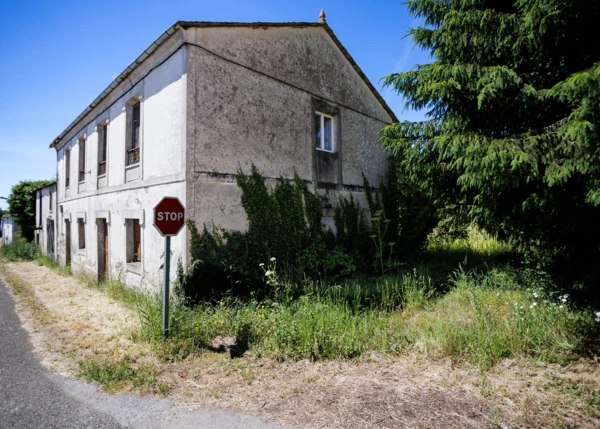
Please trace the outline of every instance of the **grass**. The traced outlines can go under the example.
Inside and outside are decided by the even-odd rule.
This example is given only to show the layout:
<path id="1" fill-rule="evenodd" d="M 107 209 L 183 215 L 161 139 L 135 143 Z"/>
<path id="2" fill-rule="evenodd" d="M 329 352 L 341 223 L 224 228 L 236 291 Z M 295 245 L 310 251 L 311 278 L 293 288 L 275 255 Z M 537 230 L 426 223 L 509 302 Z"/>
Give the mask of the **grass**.
<path id="1" fill-rule="evenodd" d="M 41 255 L 38 246 L 33 242 L 27 242 L 24 238 L 19 238 L 10 243 L 0 246 L 0 257 L 6 261 L 13 262 L 21 260 L 35 260 Z"/>
<path id="2" fill-rule="evenodd" d="M 452 289 L 444 295 L 433 297 L 431 286 L 425 277 L 415 274 L 379 279 L 377 286 L 381 293 L 376 299 L 370 299 L 359 283 L 331 287 L 313 284 L 297 299 L 286 302 L 225 300 L 215 304 L 202 304 L 192 309 L 175 300 L 172 304 L 171 337 L 163 349 L 165 359 L 185 358 L 190 352 L 213 348 L 215 338 L 231 338 L 230 351 L 271 357 L 280 360 L 350 358 L 359 357 L 370 351 L 388 354 L 415 352 L 428 356 L 451 359 L 457 362 L 469 362 L 485 370 L 504 358 L 529 357 L 545 361 L 563 363 L 577 358 L 589 344 L 585 341 L 586 334 L 596 330 L 592 312 L 575 309 L 540 290 L 534 291 L 522 287 L 514 270 L 497 269 L 485 274 L 458 272 L 451 281 Z M 158 298 L 146 297 L 139 301 L 143 324 L 142 337 L 159 343 L 161 333 L 161 306 Z"/>
<path id="3" fill-rule="evenodd" d="M 143 391 L 149 391 L 154 390 L 160 394 L 166 394 L 169 386 L 164 383 L 158 383 L 156 377 L 158 369 L 151 365 L 134 366 L 124 361 L 117 362 L 106 359 L 98 358 L 87 358 L 78 361 L 78 375 L 88 381 L 98 383 L 107 391 L 117 391 L 127 384 Z"/>
<path id="4" fill-rule="evenodd" d="M 137 310 L 142 328 L 136 338 L 156 345 L 161 358 L 167 361 L 178 360 L 203 350 L 228 351 L 234 357 L 246 354 L 274 358 L 280 361 L 306 359 L 312 360 L 357 358 L 371 351 L 392 355 L 415 352 L 431 357 L 452 359 L 455 363 L 468 362 L 485 371 L 504 358 L 529 357 L 543 361 L 564 363 L 586 354 L 599 353 L 593 338 L 598 338 L 598 326 L 590 309 L 579 309 L 553 291 L 557 289 L 544 275 L 517 269 L 496 261 L 514 252 L 512 246 L 470 227 L 465 238 L 452 240 L 433 238 L 429 245 L 430 265 L 400 275 L 334 284 L 316 282 L 294 285 L 285 282 L 271 269 L 269 280 L 281 286 L 265 300 L 228 298 L 217 302 L 206 302 L 193 307 L 188 306 L 175 287 L 171 298 L 170 338 L 165 342 L 162 338 L 162 296 L 138 292 L 123 286 L 119 279 L 109 279 L 98 284 L 93 279 L 81 278 L 89 285 Z M 463 253 L 486 269 L 468 271 L 460 266 L 444 279 L 444 288 L 440 289 L 433 279 L 440 276 L 440 267 Z M 38 263 L 58 269 L 51 259 L 39 256 Z M 122 368 L 118 366 L 108 371 L 118 374 Z"/>

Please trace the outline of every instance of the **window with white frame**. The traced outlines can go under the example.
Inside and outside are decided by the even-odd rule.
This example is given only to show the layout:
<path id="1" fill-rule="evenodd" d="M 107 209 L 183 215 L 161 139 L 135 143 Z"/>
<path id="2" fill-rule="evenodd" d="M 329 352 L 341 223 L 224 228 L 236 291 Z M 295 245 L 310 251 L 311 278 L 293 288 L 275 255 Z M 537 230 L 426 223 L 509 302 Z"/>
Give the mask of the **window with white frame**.
<path id="1" fill-rule="evenodd" d="M 334 152 L 335 148 L 334 117 L 320 112 L 315 112 L 315 120 L 316 130 L 315 135 L 316 149 L 328 152 Z"/>

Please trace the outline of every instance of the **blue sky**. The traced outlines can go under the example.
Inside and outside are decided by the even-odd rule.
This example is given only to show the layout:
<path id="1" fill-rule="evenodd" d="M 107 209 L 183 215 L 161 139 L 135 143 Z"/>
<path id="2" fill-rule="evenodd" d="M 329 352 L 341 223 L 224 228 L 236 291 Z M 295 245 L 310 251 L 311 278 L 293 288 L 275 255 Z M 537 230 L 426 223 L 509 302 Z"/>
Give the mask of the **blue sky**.
<path id="1" fill-rule="evenodd" d="M 0 18 L 0 130 L 0 196 L 8 196 L 13 185 L 23 180 L 51 179 L 56 176 L 55 151 L 48 146 L 111 81 L 163 32 L 178 20 L 201 21 L 282 22 L 317 21 L 320 9 L 325 9 L 327 22 L 376 88 L 381 89 L 379 79 L 393 72 L 409 70 L 415 64 L 429 62 L 427 54 L 413 47 L 409 38 L 403 38 L 410 27 L 419 25 L 397 1 L 309 0 L 235 0 L 203 1 L 172 0 L 70 1 L 21 0 L 5 3 Z M 419 120 L 422 114 L 414 112 L 403 112 L 402 98 L 391 91 L 383 91 L 382 95 L 401 120 Z M 0 208 L 7 209 L 6 201 L 0 199 Z"/>

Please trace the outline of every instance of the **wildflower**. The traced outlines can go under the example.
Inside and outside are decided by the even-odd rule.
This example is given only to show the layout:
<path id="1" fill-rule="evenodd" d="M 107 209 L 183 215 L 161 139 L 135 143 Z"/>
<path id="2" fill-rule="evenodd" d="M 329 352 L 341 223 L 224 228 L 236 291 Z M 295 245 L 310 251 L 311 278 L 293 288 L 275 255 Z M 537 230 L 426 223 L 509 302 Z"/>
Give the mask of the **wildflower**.
<path id="1" fill-rule="evenodd" d="M 272 262 L 276 261 L 276 258 L 275 257 L 271 257 L 270 260 Z"/>
<path id="2" fill-rule="evenodd" d="M 274 274 L 274 272 L 269 270 L 270 271 L 266 271 L 265 274 L 265 276 L 269 276 L 273 274 Z"/>
<path id="3" fill-rule="evenodd" d="M 600 311 L 595 311 L 595 316 L 600 318 Z"/>
<path id="4" fill-rule="evenodd" d="M 534 298 L 538 298 L 538 293 L 534 292 L 533 294 Z"/>
<path id="5" fill-rule="evenodd" d="M 524 309 L 524 306 L 521 306 L 520 309 Z"/>
<path id="6" fill-rule="evenodd" d="M 537 302 L 534 302 L 530 307 L 530 309 L 533 309 L 536 305 L 537 307 Z"/>
<path id="7" fill-rule="evenodd" d="M 560 305 L 559 308 L 561 308 L 561 309 L 565 307 L 562 305 Z"/>
<path id="8" fill-rule="evenodd" d="M 263 263 L 260 263 L 259 266 L 262 267 L 266 264 Z"/>

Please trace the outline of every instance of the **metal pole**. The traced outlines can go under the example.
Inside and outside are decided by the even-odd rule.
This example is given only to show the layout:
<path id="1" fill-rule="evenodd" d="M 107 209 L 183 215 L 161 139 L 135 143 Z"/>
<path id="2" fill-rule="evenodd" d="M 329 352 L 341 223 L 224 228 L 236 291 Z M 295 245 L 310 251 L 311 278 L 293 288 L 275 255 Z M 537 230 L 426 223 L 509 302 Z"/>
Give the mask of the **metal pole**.
<path id="1" fill-rule="evenodd" d="M 169 333 L 169 282 L 170 260 L 170 236 L 166 236 L 165 239 L 164 267 L 164 282 L 163 305 L 163 338 L 166 339 Z"/>

